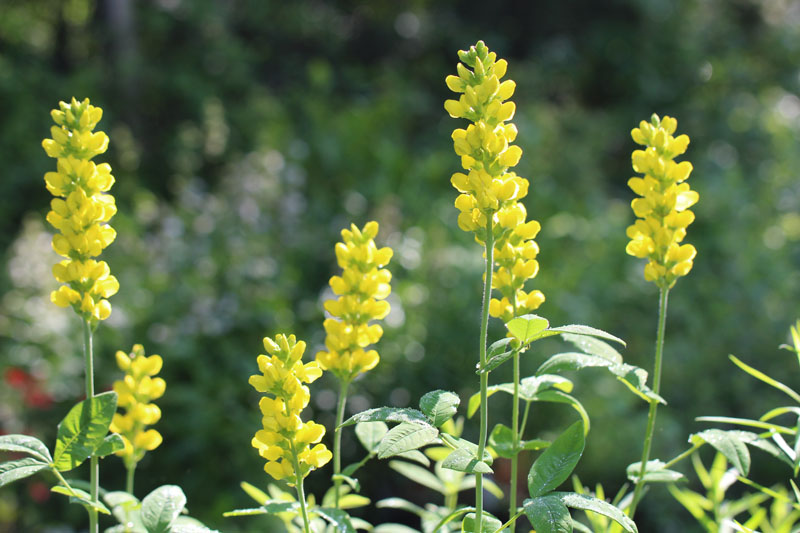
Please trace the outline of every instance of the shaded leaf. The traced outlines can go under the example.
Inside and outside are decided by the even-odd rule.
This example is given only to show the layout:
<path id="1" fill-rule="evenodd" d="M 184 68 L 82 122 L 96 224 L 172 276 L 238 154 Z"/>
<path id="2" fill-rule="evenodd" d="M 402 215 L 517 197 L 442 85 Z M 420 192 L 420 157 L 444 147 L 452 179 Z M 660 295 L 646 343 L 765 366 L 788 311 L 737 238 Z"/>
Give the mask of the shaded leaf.
<path id="1" fill-rule="evenodd" d="M 517 452 L 514 445 L 514 437 L 511 428 L 502 424 L 497 424 L 492 431 L 489 437 L 489 444 L 497 454 L 500 457 L 509 459 L 515 456 Z"/>
<path id="2" fill-rule="evenodd" d="M 396 497 L 390 497 L 376 502 L 376 508 L 389 508 L 403 510 L 410 512 L 418 516 L 422 517 L 427 514 L 426 510 L 404 499 Z"/>
<path id="3" fill-rule="evenodd" d="M 104 514 L 110 515 L 111 513 L 107 507 L 101 502 L 92 499 L 90 494 L 80 489 L 74 488 L 70 489 L 61 485 L 58 485 L 51 488 L 51 492 L 61 494 L 69 497 L 71 503 L 76 503 L 82 505 L 88 509 L 93 509 Z"/>
<path id="4" fill-rule="evenodd" d="M 528 483 L 529 493 L 532 498 L 537 498 L 555 489 L 569 477 L 581 457 L 585 445 L 583 424 L 577 421 L 568 428 L 539 456 L 530 469 L 528 476 Z"/>
<path id="5" fill-rule="evenodd" d="M 478 473 L 485 474 L 493 472 L 489 465 L 483 462 L 478 460 L 475 454 L 464 448 L 459 448 L 451 452 L 442 463 L 443 468 L 469 473 Z"/>
<path id="6" fill-rule="evenodd" d="M 738 435 L 732 432 L 716 429 L 710 429 L 691 435 L 689 441 L 693 444 L 698 444 L 704 442 L 710 444 L 728 459 L 731 463 L 743 476 L 747 476 L 750 466 L 750 456 L 746 446 Z"/>
<path id="7" fill-rule="evenodd" d="M 619 524 L 630 533 L 639 533 L 635 524 L 623 511 L 611 504 L 602 500 L 590 496 L 568 492 L 565 493 L 556 493 L 561 500 L 562 503 L 568 507 L 597 513 L 612 519 Z"/>
<path id="8" fill-rule="evenodd" d="M 420 407 L 423 413 L 429 417 L 435 427 L 439 427 L 454 416 L 460 403 L 460 399 L 458 395 L 452 392 L 441 390 L 437 390 L 426 393 L 420 400 Z"/>
<path id="9" fill-rule="evenodd" d="M 54 467 L 60 471 L 68 471 L 78 466 L 95 452 L 102 443 L 106 435 L 117 405 L 117 394 L 112 391 L 94 396 L 83 401 L 74 406 L 59 424 L 53 462 Z"/>
<path id="10" fill-rule="evenodd" d="M 325 507 L 314 508 L 314 512 L 319 515 L 334 526 L 334 531 L 337 533 L 356 533 L 356 530 L 352 523 L 349 515 L 344 510 Z"/>
<path id="11" fill-rule="evenodd" d="M 502 526 L 502 522 L 495 517 L 488 513 L 484 512 L 483 515 L 483 519 L 481 525 L 481 533 L 493 533 Z M 476 519 L 477 515 L 474 513 L 469 513 L 464 518 L 462 522 L 462 532 L 479 533 L 477 529 L 477 523 Z"/>
<path id="12" fill-rule="evenodd" d="M 477 457 L 478 445 L 464 439 L 445 434 L 441 434 L 440 437 L 453 448 L 462 448 L 466 449 Z M 483 462 L 491 465 L 493 461 L 491 454 L 488 451 L 484 450 Z"/>
<path id="13" fill-rule="evenodd" d="M 439 431 L 436 428 L 426 423 L 424 425 L 419 423 L 408 423 L 404 422 L 391 429 L 381 441 L 376 451 L 379 458 L 382 459 L 422 447 L 437 440 Z"/>
<path id="14" fill-rule="evenodd" d="M 535 529 L 537 533 L 571 533 L 573 530 L 573 522 L 568 509 L 557 495 L 549 495 L 526 500 L 523 502 L 525 514 Z"/>
<path id="15" fill-rule="evenodd" d="M 428 470 L 419 466 L 402 461 L 393 460 L 389 462 L 389 467 L 398 472 L 402 475 L 413 481 L 440 493 L 445 495 L 446 489 L 444 483 Z"/>
<path id="16" fill-rule="evenodd" d="M 167 533 L 171 525 L 181 512 L 186 504 L 186 498 L 181 488 L 175 485 L 164 485 L 154 490 L 142 500 L 142 506 L 141 515 L 142 521 L 149 533 Z"/>
<path id="17" fill-rule="evenodd" d="M 2 435 L 0 438 L 0 451 L 17 452 L 26 453 L 37 459 L 48 464 L 52 462 L 52 458 L 48 449 L 44 443 L 34 437 L 26 435 Z"/>
<path id="18" fill-rule="evenodd" d="M 678 482 L 686 479 L 682 473 L 664 468 L 665 462 L 655 459 L 647 462 L 644 478 L 646 482 Z M 626 469 L 627 478 L 634 483 L 638 483 L 641 472 L 641 461 L 630 464 Z"/>
<path id="19" fill-rule="evenodd" d="M 422 452 L 418 450 L 411 450 L 396 455 L 396 457 L 405 459 L 413 461 L 421 464 L 425 466 L 430 466 L 430 461 L 426 455 Z M 426 448 L 426 453 L 428 450 Z"/>
<path id="20" fill-rule="evenodd" d="M 355 431 L 358 440 L 367 451 L 372 452 L 376 449 L 380 441 L 388 431 L 388 426 L 383 421 L 378 421 L 374 422 L 361 422 L 356 424 Z"/>
<path id="21" fill-rule="evenodd" d="M 535 401 L 541 401 L 555 403 L 564 403 L 569 405 L 575 409 L 581 417 L 583 424 L 585 433 L 588 433 L 590 426 L 590 422 L 588 414 L 580 401 L 570 395 L 557 390 L 546 390 L 535 395 L 532 400 Z"/>
<path id="22" fill-rule="evenodd" d="M 17 480 L 31 476 L 44 469 L 48 468 L 49 465 L 34 457 L 27 457 L 21 459 L 0 463 L 0 487 L 4 486 Z"/>
<path id="23" fill-rule="evenodd" d="M 609 344 L 597 338 L 583 335 L 577 335 L 569 333 L 562 333 L 562 339 L 573 344 L 587 354 L 598 356 L 607 359 L 616 363 L 623 363 L 622 355 L 613 347 Z"/>

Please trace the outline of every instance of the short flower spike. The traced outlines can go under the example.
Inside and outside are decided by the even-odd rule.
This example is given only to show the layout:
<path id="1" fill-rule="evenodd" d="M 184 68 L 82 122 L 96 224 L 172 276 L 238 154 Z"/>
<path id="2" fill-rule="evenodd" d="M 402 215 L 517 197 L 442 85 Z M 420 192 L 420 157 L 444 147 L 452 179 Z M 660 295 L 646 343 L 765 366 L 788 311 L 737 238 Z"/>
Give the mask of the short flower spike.
<path id="1" fill-rule="evenodd" d="M 350 229 L 341 230 L 343 241 L 336 244 L 335 251 L 338 263 L 343 271 L 341 276 L 333 276 L 330 280 L 330 286 L 338 298 L 325 301 L 324 308 L 332 316 L 322 323 L 327 333 L 325 344 L 328 351 L 317 352 L 316 359 L 324 370 L 330 370 L 341 380 L 348 383 L 358 375 L 374 368 L 380 362 L 377 350 L 367 348 L 379 341 L 383 333 L 382 326 L 368 322 L 385 318 L 391 309 L 386 299 L 391 291 L 391 273 L 385 268 L 394 253 L 389 247 L 377 248 L 374 240 L 379 229 L 378 222 L 370 221 L 361 230 L 353 224 Z"/>
<path id="2" fill-rule="evenodd" d="M 629 255 L 650 260 L 644 270 L 644 278 L 662 288 L 671 288 L 679 277 L 684 276 L 691 270 L 697 250 L 690 244 L 681 244 L 686 234 L 686 229 L 694 220 L 694 214 L 689 208 L 699 201 L 699 196 L 686 182 L 693 168 L 689 161 L 677 163 L 673 160 L 685 152 L 689 143 L 688 135 L 673 136 L 677 127 L 677 120 L 666 115 L 662 120 L 654 113 L 650 122 L 643 121 L 631 133 L 633 140 L 646 148 L 633 151 L 632 158 L 633 169 L 644 176 L 631 178 L 628 182 L 629 187 L 640 197 L 633 200 L 631 204 L 634 213 L 638 218 L 635 223 L 627 228 L 627 236 L 631 239 L 626 248 Z"/>
<path id="3" fill-rule="evenodd" d="M 528 194 L 529 182 L 509 169 L 519 163 L 522 153 L 519 147 L 512 144 L 517 136 L 516 126 L 509 122 L 515 114 L 515 104 L 509 100 L 517 86 L 513 80 L 500 81 L 506 74 L 508 63 L 489 50 L 481 40 L 468 50 L 459 52 L 458 74 L 446 77 L 446 84 L 454 92 L 460 95 L 458 100 L 446 100 L 445 108 L 451 117 L 468 119 L 471 123 L 466 129 L 455 129 L 452 135 L 456 154 L 460 156 L 464 171 L 453 174 L 450 182 L 460 193 L 454 204 L 459 211 L 458 224 L 462 230 L 474 233 L 477 241 L 481 244 L 485 242 L 488 221 L 492 221 L 495 263 L 498 269 L 491 285 L 503 295 L 501 299 L 491 299 L 489 311 L 491 315 L 506 321 L 537 309 L 546 299 L 540 290 L 526 292 L 523 285 L 538 274 L 539 266 L 537 259 L 539 248 L 534 240 L 541 227 L 536 220 L 526 221 L 527 212 L 520 200 Z"/>
<path id="4" fill-rule="evenodd" d="M 154 376 L 160 372 L 163 362 L 159 355 L 146 356 L 142 345 L 136 343 L 129 354 L 119 351 L 115 354 L 118 366 L 125 374 L 124 379 L 116 381 L 113 385 L 113 389 L 118 395 L 118 407 L 125 409 L 125 413 L 115 413 L 109 430 L 121 435 L 124 443 L 124 448 L 115 454 L 123 458 L 127 468 L 135 466 L 144 456 L 147 451 L 152 451 L 161 444 L 162 438 L 158 431 L 145 428 L 159 421 L 161 417 L 161 412 L 157 405 L 151 402 L 161 397 L 165 393 L 166 385 L 164 379 Z"/>
<path id="5" fill-rule="evenodd" d="M 92 132 L 102 116 L 102 109 L 91 105 L 88 98 L 79 103 L 74 97 L 70 103 L 60 102 L 59 109 L 51 111 L 51 115 L 56 125 L 51 128 L 52 139 L 44 139 L 42 144 L 47 155 L 57 159 L 57 171 L 45 173 L 45 185 L 54 197 L 47 218 L 48 222 L 59 231 L 52 239 L 53 249 L 65 259 L 53 267 L 53 276 L 63 285 L 51 294 L 51 301 L 61 307 L 71 307 L 80 315 L 94 325 L 110 316 L 111 307 L 107 299 L 118 291 L 119 285 L 106 262 L 94 260 L 116 238 L 116 232 L 108 223 L 116 212 L 114 196 L 107 194 L 114 182 L 110 166 L 105 163 L 97 165 L 90 159 L 106 151 L 109 140 L 104 132 Z"/>
<path id="6" fill-rule="evenodd" d="M 277 480 L 285 480 L 291 485 L 303 478 L 312 470 L 324 466 L 332 457 L 331 452 L 320 442 L 325 433 L 325 427 L 313 421 L 303 422 L 300 417 L 301 411 L 309 404 L 310 394 L 307 385 L 317 379 L 323 373 L 317 362 L 302 363 L 302 358 L 306 346 L 305 342 L 296 340 L 295 336 L 277 335 L 274 339 L 264 338 L 264 344 L 267 354 L 259 355 L 257 361 L 261 373 L 251 376 L 249 382 L 257 391 L 268 394 L 261 399 L 259 405 L 262 415 L 262 427 L 252 439 L 252 445 L 266 461 L 264 471 Z"/>

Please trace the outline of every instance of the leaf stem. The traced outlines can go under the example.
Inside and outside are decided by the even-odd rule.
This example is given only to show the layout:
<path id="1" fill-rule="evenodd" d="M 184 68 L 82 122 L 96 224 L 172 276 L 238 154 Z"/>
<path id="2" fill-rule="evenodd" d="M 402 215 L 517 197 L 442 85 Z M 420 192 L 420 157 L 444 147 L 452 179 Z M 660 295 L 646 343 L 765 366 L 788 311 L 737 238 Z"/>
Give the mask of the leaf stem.
<path id="1" fill-rule="evenodd" d="M 83 322 L 84 354 L 85 364 L 85 391 L 87 399 L 94 397 L 93 347 L 92 332 L 91 326 L 89 320 L 84 317 Z M 99 462 L 97 457 L 92 455 L 90 459 L 90 494 L 92 501 L 97 501 L 98 497 L 99 481 Z M 86 510 L 89 514 L 89 533 L 99 533 L 98 518 L 98 511 L 94 508 L 90 508 Z"/>
<path id="2" fill-rule="evenodd" d="M 491 213 L 487 218 L 485 246 L 485 271 L 479 349 L 481 368 L 485 368 L 487 360 L 487 337 L 490 299 L 491 295 L 493 271 L 493 253 L 494 249 L 493 234 L 493 217 Z M 489 370 L 480 374 L 480 430 L 477 457 L 482 460 L 485 448 L 488 429 L 488 382 Z M 483 504 L 483 475 L 476 472 L 476 531 L 482 532 Z"/>
<path id="3" fill-rule="evenodd" d="M 514 454 L 511 459 L 510 487 L 509 492 L 509 516 L 513 516 L 517 511 L 517 494 L 518 474 L 521 434 L 519 426 L 519 407 L 520 355 L 518 350 L 514 352 L 513 361 L 513 393 L 512 416 L 512 433 Z M 509 532 L 514 533 L 516 524 L 512 522 L 509 526 Z"/>
<path id="4" fill-rule="evenodd" d="M 655 425 L 658 401 L 651 399 L 650 404 L 639 478 L 636 484 L 630 510 L 629 516 L 633 518 L 645 484 L 646 467 L 650 456 Z M 660 386 L 665 328 L 669 289 L 661 287 L 659 295 L 659 317 L 657 333 L 653 382 L 653 392 L 658 395 L 660 391 Z"/>
<path id="5" fill-rule="evenodd" d="M 310 526 L 310 522 L 306 502 L 303 484 L 303 477 L 300 471 L 299 462 L 296 451 L 294 448 L 294 444 L 292 444 L 292 457 L 295 474 L 295 481 L 296 489 L 301 508 L 301 512 L 304 524 L 304 529 L 305 533 L 311 533 Z"/>
<path id="6" fill-rule="evenodd" d="M 334 480 L 335 508 L 339 509 L 341 478 L 337 476 L 341 473 L 341 434 L 342 430 L 341 425 L 343 422 L 348 388 L 351 381 L 343 379 L 341 382 L 337 408 L 336 423 L 334 435 L 333 467 L 335 479 Z"/>
<path id="7" fill-rule="evenodd" d="M 131 464 L 133 465 L 127 466 L 126 481 L 126 492 L 133 495 L 134 485 L 134 478 L 136 467 L 136 463 Z"/>
<path id="8" fill-rule="evenodd" d="M 493 533 L 498 533 L 502 531 L 507 528 L 511 527 L 512 532 L 515 525 L 516 520 L 524 514 L 524 510 L 521 510 L 512 515 L 509 520 L 505 523 L 498 529 Z"/>
<path id="9" fill-rule="evenodd" d="M 703 444 L 702 443 L 698 445 L 694 445 L 690 448 L 680 454 L 663 465 L 663 469 L 667 469 L 676 464 L 682 460 L 688 457 L 695 451 L 700 448 Z"/>

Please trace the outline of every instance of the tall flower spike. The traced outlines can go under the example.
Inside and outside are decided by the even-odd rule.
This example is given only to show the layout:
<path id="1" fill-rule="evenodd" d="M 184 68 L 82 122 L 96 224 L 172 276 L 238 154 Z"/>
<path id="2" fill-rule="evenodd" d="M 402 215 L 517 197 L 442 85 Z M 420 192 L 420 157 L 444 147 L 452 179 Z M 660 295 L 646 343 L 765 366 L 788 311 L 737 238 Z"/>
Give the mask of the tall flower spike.
<path id="1" fill-rule="evenodd" d="M 348 383 L 358 375 L 375 367 L 380 360 L 377 350 L 366 348 L 378 342 L 384 332 L 379 324 L 369 325 L 370 321 L 383 319 L 389 314 L 390 306 L 386 299 L 391 291 L 391 273 L 384 268 L 389 262 L 394 252 L 388 247 L 378 249 L 374 241 L 379 229 L 378 222 L 370 221 L 361 230 L 353 224 L 350 229 L 341 230 L 343 242 L 337 243 L 335 249 L 338 264 L 343 269 L 342 276 L 333 276 L 329 283 L 337 298 L 326 301 L 324 307 L 332 317 L 325 320 L 323 324 L 327 334 L 325 344 L 328 351 L 317 352 L 316 359 L 324 370 L 330 370 L 341 380 Z"/>
<path id="2" fill-rule="evenodd" d="M 264 470 L 276 480 L 284 479 L 293 486 L 298 478 L 302 480 L 311 470 L 322 467 L 331 460 L 332 453 L 320 442 L 325 433 L 325 427 L 312 421 L 303 422 L 299 414 L 308 405 L 310 394 L 307 385 L 321 376 L 322 372 L 317 362 L 302 363 L 302 359 L 306 346 L 305 342 L 296 340 L 294 335 L 286 336 L 278 334 L 274 339 L 264 338 L 263 343 L 268 355 L 259 355 L 257 361 L 261 373 L 250 377 L 249 382 L 257 391 L 271 395 L 262 398 L 259 404 L 263 416 L 262 421 L 263 429 L 258 431 L 252 439 L 252 445 L 266 461 Z"/>
<path id="3" fill-rule="evenodd" d="M 455 129 L 452 135 L 456 154 L 460 156 L 465 173 L 457 172 L 451 178 L 452 185 L 461 193 L 454 203 L 459 210 L 458 224 L 462 230 L 474 233 L 477 241 L 481 244 L 485 243 L 487 223 L 492 220 L 495 262 L 498 269 L 492 283 L 493 287 L 501 292 L 502 299 L 492 299 L 490 303 L 490 315 L 507 320 L 537 309 L 545 300 L 543 293 L 537 290 L 526 292 L 523 288 L 527 280 L 536 276 L 539 266 L 536 259 L 539 249 L 534 239 L 540 229 L 539 223 L 534 220 L 526 221 L 527 211 L 520 200 L 528 194 L 529 182 L 508 169 L 517 165 L 523 151 L 511 143 L 516 139 L 517 131 L 515 125 L 509 122 L 514 116 L 515 104 L 509 100 L 515 89 L 515 82 L 511 80 L 502 81 L 508 65 L 480 41 L 468 51 L 459 51 L 458 76 L 451 75 L 446 78 L 447 85 L 452 91 L 460 94 L 459 100 L 446 100 L 445 107 L 452 118 L 464 118 L 472 122 L 466 129 Z"/>
<path id="4" fill-rule="evenodd" d="M 126 373 L 124 379 L 115 382 L 112 387 L 118 395 L 118 407 L 125 409 L 125 413 L 115 413 L 109 430 L 121 435 L 125 446 L 115 454 L 123 458 L 127 468 L 134 467 L 144 456 L 147 451 L 152 451 L 162 443 L 162 437 L 157 430 L 145 428 L 160 421 L 161 412 L 157 405 L 151 402 L 159 398 L 164 394 L 166 386 L 164 379 L 154 376 L 160 372 L 163 362 L 159 355 L 145 356 L 145 351 L 142 345 L 136 344 L 129 355 L 119 350 L 116 355 L 118 367 Z"/>
<path id="5" fill-rule="evenodd" d="M 92 132 L 102 116 L 102 109 L 91 105 L 88 98 L 79 103 L 74 97 L 70 103 L 59 102 L 60 109 L 51 111 L 51 115 L 56 125 L 51 128 L 52 139 L 44 139 L 42 144 L 47 155 L 57 159 L 57 171 L 44 174 L 47 190 L 54 196 L 47 218 L 48 222 L 59 231 L 52 239 L 53 249 L 65 259 L 53 266 L 53 274 L 57 281 L 64 284 L 51 294 L 51 301 L 61 307 L 72 307 L 80 315 L 95 325 L 110 316 L 111 306 L 107 299 L 118 291 L 119 285 L 106 262 L 94 260 L 115 238 L 117 234 L 108 223 L 116 212 L 114 197 L 108 193 L 114 182 L 110 166 L 105 163 L 98 165 L 91 161 L 93 157 L 106 151 L 109 139 L 104 132 Z"/>
<path id="6" fill-rule="evenodd" d="M 693 168 L 689 161 L 675 163 L 674 158 L 684 153 L 689 145 L 689 138 L 686 134 L 674 137 L 678 120 L 667 116 L 660 120 L 657 114 L 653 114 L 650 122 L 643 121 L 630 134 L 637 144 L 645 146 L 644 150 L 635 150 L 632 155 L 633 170 L 644 175 L 631 178 L 628 182 L 629 187 L 641 197 L 633 200 L 631 206 L 638 220 L 627 228 L 627 236 L 631 239 L 626 248 L 629 255 L 650 260 L 644 270 L 645 280 L 654 282 L 659 288 L 672 288 L 678 277 L 685 276 L 691 270 L 697 250 L 690 244 L 681 244 L 686 234 L 686 229 L 694 220 L 694 213 L 688 209 L 699 200 L 698 192 L 692 191 L 686 182 Z"/>

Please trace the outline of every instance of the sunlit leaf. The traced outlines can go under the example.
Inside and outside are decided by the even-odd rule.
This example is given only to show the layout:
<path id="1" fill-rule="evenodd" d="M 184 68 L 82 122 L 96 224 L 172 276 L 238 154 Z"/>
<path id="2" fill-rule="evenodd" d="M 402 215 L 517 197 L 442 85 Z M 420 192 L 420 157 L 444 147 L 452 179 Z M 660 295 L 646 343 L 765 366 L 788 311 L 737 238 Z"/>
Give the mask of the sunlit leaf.
<path id="1" fill-rule="evenodd" d="M 557 495 L 550 495 L 524 500 L 524 510 L 527 517 L 535 529 L 537 533 L 571 533 L 573 530 L 573 522 L 568 509 Z"/>
<path id="2" fill-rule="evenodd" d="M 564 505 L 571 508 L 594 512 L 610 518 L 619 524 L 630 533 L 638 533 L 637 526 L 623 511 L 611 504 L 602 500 L 586 495 L 567 492 L 563 493 L 556 493 Z"/>
<path id="3" fill-rule="evenodd" d="M 493 533 L 501 527 L 502 523 L 500 520 L 488 513 L 484 512 L 480 530 L 480 532 L 478 532 L 477 523 L 477 517 L 475 513 L 470 513 L 466 515 L 462 521 L 462 532 L 467 533 Z"/>
<path id="4" fill-rule="evenodd" d="M 442 390 L 430 391 L 421 397 L 420 404 L 420 408 L 424 414 L 428 416 L 434 426 L 439 427 L 454 416 L 460 403 L 460 399 L 458 395 L 452 392 Z"/>
<path id="5" fill-rule="evenodd" d="M 111 514 L 110 510 L 101 502 L 92 499 L 90 494 L 80 489 L 74 487 L 71 489 L 61 485 L 57 485 L 50 488 L 51 492 L 58 493 L 69 497 L 71 503 L 76 503 L 81 505 L 88 509 L 93 509 L 101 513 L 109 515 Z"/>
<path id="6" fill-rule="evenodd" d="M 415 409 L 406 408 L 379 407 L 358 413 L 342 423 L 341 427 L 343 427 L 363 422 L 373 422 L 377 421 L 403 423 L 415 423 L 429 425 L 428 420 L 424 413 Z"/>
<path id="7" fill-rule="evenodd" d="M 613 347 L 609 344 L 597 338 L 584 335 L 579 335 L 568 333 L 562 333 L 562 339 L 573 344 L 587 354 L 598 356 L 609 360 L 616 363 L 623 363 L 622 355 Z"/>
<path id="8" fill-rule="evenodd" d="M 87 399 L 74 406 L 59 424 L 53 462 L 55 468 L 61 471 L 68 471 L 78 466 L 85 460 L 92 455 L 103 442 L 116 409 L 117 401 L 117 393 L 110 391 Z"/>
<path id="9" fill-rule="evenodd" d="M 689 440 L 693 444 L 704 442 L 710 444 L 728 459 L 731 463 L 743 476 L 747 476 L 750 466 L 750 456 L 746 446 L 739 436 L 735 433 L 717 429 L 710 429 L 691 435 Z"/>
<path id="10" fill-rule="evenodd" d="M 443 468 L 469 473 L 478 473 L 485 474 L 493 472 L 489 465 L 477 459 L 476 454 L 464 448 L 458 448 L 448 455 L 442 464 Z"/>
<path id="11" fill-rule="evenodd" d="M 164 485 L 154 490 L 142 500 L 141 519 L 149 533 L 168 533 L 171 525 L 181 512 L 186 504 L 186 498 L 181 488 L 175 485 Z"/>
<path id="12" fill-rule="evenodd" d="M 52 462 L 52 458 L 48 449 L 44 443 L 32 436 L 14 434 L 16 435 L 4 435 L 0 436 L 0 451 L 15 452 L 26 453 L 43 462 L 48 464 Z"/>
<path id="13" fill-rule="evenodd" d="M 21 459 L 9 461 L 0 464 L 0 487 L 4 486 L 15 481 L 31 476 L 44 469 L 48 468 L 48 464 L 34 457 L 27 457 Z"/>
<path id="14" fill-rule="evenodd" d="M 367 451 L 372 452 L 376 449 L 380 441 L 388 431 L 388 426 L 383 421 L 377 421 L 375 422 L 361 422 L 356 424 L 355 431 L 357 437 L 362 445 Z"/>
<path id="15" fill-rule="evenodd" d="M 417 483 L 445 495 L 447 491 L 443 482 L 435 476 L 432 472 L 425 468 L 402 461 L 393 460 L 389 462 L 389 466 L 400 474 Z"/>
<path id="16" fill-rule="evenodd" d="M 384 436 L 376 451 L 379 458 L 382 459 L 422 447 L 437 440 L 439 432 L 436 428 L 426 423 L 425 424 L 404 422 L 393 428 Z"/>
<path id="17" fill-rule="evenodd" d="M 646 482 L 676 482 L 685 480 L 684 475 L 679 472 L 667 469 L 664 462 L 656 459 L 648 461 L 644 477 Z M 641 461 L 630 464 L 626 469 L 627 478 L 634 483 L 638 483 L 641 473 Z"/>

